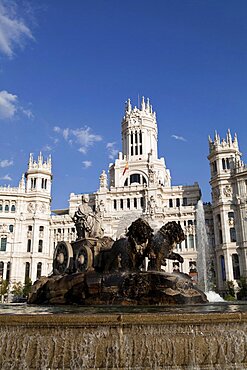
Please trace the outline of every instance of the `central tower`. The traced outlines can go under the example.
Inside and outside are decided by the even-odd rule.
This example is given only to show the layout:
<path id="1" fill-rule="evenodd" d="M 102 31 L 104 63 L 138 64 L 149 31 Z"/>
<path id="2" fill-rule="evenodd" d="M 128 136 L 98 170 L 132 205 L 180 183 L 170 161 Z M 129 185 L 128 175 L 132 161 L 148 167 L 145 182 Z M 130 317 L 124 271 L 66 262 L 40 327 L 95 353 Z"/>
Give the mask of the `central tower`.
<path id="1" fill-rule="evenodd" d="M 152 108 L 149 99 L 145 100 L 142 96 L 141 106 L 132 108 L 130 98 L 126 103 L 124 116 L 122 120 L 122 152 L 119 152 L 118 158 L 114 164 L 110 165 L 110 186 L 116 187 L 123 186 L 137 185 L 137 184 L 150 186 L 158 184 L 165 187 L 171 186 L 170 173 L 166 168 L 164 158 L 158 158 L 158 151 L 157 147 L 158 133 L 156 115 Z"/>
<path id="2" fill-rule="evenodd" d="M 149 99 L 147 99 L 146 103 L 143 96 L 140 110 L 136 106 L 132 110 L 130 99 L 126 102 L 125 114 L 122 121 L 122 147 L 123 155 L 129 160 L 139 158 L 144 158 L 151 154 L 152 154 L 154 158 L 157 158 L 157 130 L 156 113 L 152 111 L 152 107 L 150 104 Z"/>

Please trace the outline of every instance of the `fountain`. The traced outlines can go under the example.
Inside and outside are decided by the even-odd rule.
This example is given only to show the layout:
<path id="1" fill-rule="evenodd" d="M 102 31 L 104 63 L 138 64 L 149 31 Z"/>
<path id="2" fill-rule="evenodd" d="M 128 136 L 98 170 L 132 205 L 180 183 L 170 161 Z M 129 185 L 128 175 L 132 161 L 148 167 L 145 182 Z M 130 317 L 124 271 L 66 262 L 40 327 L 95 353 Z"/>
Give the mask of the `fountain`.
<path id="1" fill-rule="evenodd" d="M 72 246 L 65 242 L 59 243 L 54 254 L 53 273 L 52 277 L 44 277 L 34 284 L 29 301 L 30 305 L 19 314 L 0 314 L 0 369 L 129 369 L 133 370 L 170 369 L 206 370 L 211 369 L 247 369 L 247 312 L 242 312 L 238 306 L 231 305 L 228 309 L 224 306 L 215 308 L 207 304 L 205 294 L 194 286 L 190 278 L 184 274 L 169 274 L 159 270 L 164 258 L 178 259 L 181 263 L 183 258 L 174 252 L 174 246 L 185 236 L 178 224 L 171 222 L 162 227 L 156 235 L 146 221 L 138 219 L 132 223 L 125 238 L 114 242 L 107 237 L 93 238 L 83 222 L 88 223 L 78 214 L 75 219 L 78 237 Z M 143 268 L 143 261 L 147 256 L 150 260 L 147 272 Z"/>
<path id="2" fill-rule="evenodd" d="M 202 200 L 199 200 L 197 204 L 196 215 L 196 222 L 197 246 L 198 256 L 197 260 L 198 280 L 198 284 L 199 288 L 203 290 L 206 294 L 208 299 L 212 302 L 217 301 L 224 301 L 220 295 L 213 291 L 213 284 L 214 286 L 213 280 L 212 263 L 214 256 L 212 250 L 210 250 L 206 228 L 204 209 Z"/>

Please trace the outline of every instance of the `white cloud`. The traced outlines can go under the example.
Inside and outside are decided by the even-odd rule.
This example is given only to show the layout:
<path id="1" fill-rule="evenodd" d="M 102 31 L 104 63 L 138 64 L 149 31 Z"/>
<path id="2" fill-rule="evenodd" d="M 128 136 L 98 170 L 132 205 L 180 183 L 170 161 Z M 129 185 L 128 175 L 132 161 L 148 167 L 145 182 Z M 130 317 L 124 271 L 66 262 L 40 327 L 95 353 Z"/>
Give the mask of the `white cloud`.
<path id="1" fill-rule="evenodd" d="M 61 128 L 57 126 L 56 125 L 53 129 L 54 132 L 60 133 L 61 132 Z"/>
<path id="2" fill-rule="evenodd" d="M 17 96 L 7 92 L 8 91 L 3 90 L 1 91 L 0 92 L 0 119 L 8 119 L 12 118 L 15 114 L 17 110 Z"/>
<path id="3" fill-rule="evenodd" d="M 108 151 L 109 157 L 109 158 L 113 160 L 114 159 L 115 159 L 118 153 L 118 149 L 116 149 L 115 144 L 116 146 L 116 142 L 110 142 L 108 143 L 107 143 L 106 147 Z"/>
<path id="4" fill-rule="evenodd" d="M 84 168 L 88 168 L 92 166 L 92 162 L 90 161 L 86 161 L 88 160 L 82 162 L 84 166 Z"/>
<path id="5" fill-rule="evenodd" d="M 7 90 L 3 90 L 1 91 L 0 92 L 0 119 L 10 119 L 14 117 L 17 113 L 18 112 L 20 112 L 26 116 L 30 119 L 34 117 L 34 116 L 30 109 L 26 109 L 19 105 L 17 95 L 15 95 L 6 91 Z"/>
<path id="6" fill-rule="evenodd" d="M 46 144 L 42 149 L 42 153 L 44 150 L 44 152 L 48 152 L 52 151 L 52 147 L 50 145 Z"/>
<path id="7" fill-rule="evenodd" d="M 173 135 L 175 134 L 172 135 L 170 136 L 176 140 L 185 141 L 187 141 L 183 136 Z"/>
<path id="8" fill-rule="evenodd" d="M 7 173 L 6 175 L 0 178 L 2 180 L 12 181 L 12 179 Z"/>
<path id="9" fill-rule="evenodd" d="M 25 23 L 23 19 L 18 18 L 17 14 L 18 8 L 16 1 L 5 2 L 1 1 L 0 6 L 0 52 L 12 59 L 14 55 L 14 50 L 16 46 L 23 48 L 25 43 L 25 39 L 34 39 L 31 31 Z"/>
<path id="10" fill-rule="evenodd" d="M 13 165 L 13 161 L 12 160 L 4 159 L 6 160 L 1 160 L 0 162 L 0 166 L 1 168 L 5 168 Z"/>
<path id="11" fill-rule="evenodd" d="M 87 151 L 90 147 L 94 145 L 95 142 L 98 142 L 102 140 L 102 137 L 93 133 L 92 132 L 90 127 L 83 127 L 85 128 L 72 129 L 68 128 L 62 129 L 56 125 L 53 129 L 53 131 L 57 133 L 62 135 L 65 140 L 66 141 L 70 144 L 76 143 L 75 144 L 79 147 L 78 151 L 84 154 L 88 152 Z"/>
<path id="12" fill-rule="evenodd" d="M 34 118 L 34 116 L 30 109 L 25 109 L 22 107 L 20 107 L 21 112 L 25 115 L 30 119 Z"/>

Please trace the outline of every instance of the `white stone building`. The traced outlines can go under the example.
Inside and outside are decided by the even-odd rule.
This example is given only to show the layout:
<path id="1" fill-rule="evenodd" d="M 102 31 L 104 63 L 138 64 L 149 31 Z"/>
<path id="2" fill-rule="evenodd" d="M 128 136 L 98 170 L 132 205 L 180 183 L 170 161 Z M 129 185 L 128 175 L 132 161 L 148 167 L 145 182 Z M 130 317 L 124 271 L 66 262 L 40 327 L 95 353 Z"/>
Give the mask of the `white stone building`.
<path id="1" fill-rule="evenodd" d="M 40 276 L 50 273 L 52 264 L 52 247 L 49 243 L 50 224 L 51 182 L 52 178 L 51 169 L 51 158 L 45 161 L 40 153 L 37 163 L 30 154 L 27 172 L 22 176 L 18 187 L 0 187 L 0 237 L 1 241 L 0 248 L 0 275 L 3 280 L 8 279 L 11 283 L 20 281 L 24 283 L 26 277 L 30 277 L 33 282 Z"/>
<path id="2" fill-rule="evenodd" d="M 101 217 L 106 235 L 115 239 L 123 235 L 132 221 L 139 217 L 144 217 L 156 231 L 167 221 L 178 221 L 184 229 L 186 239 L 177 248 L 177 252 L 184 257 L 184 263 L 167 260 L 166 271 L 180 270 L 182 272 L 194 274 L 197 268 L 196 211 L 197 204 L 201 196 L 199 184 L 172 186 L 170 172 L 166 167 L 164 158 L 158 158 L 158 133 L 156 116 L 149 101 L 142 98 L 141 107 L 132 107 L 128 99 L 122 123 L 122 149 L 114 163 L 109 165 L 108 177 L 105 170 L 100 175 L 99 190 L 89 195 L 90 205 Z M 53 216 L 50 209 L 52 172 L 51 174 L 51 157 L 46 162 L 40 154 L 36 163 L 31 154 L 25 179 L 23 175 L 18 188 L 0 187 L 0 235 L 1 239 L 0 260 L 0 275 L 11 282 L 18 281 L 24 283 L 25 277 L 29 277 L 34 281 L 41 275 L 47 275 L 52 272 L 53 251 L 60 240 L 70 241 L 76 240 L 76 231 L 72 218 L 81 201 L 82 194 L 70 194 L 69 209 L 53 211 Z M 226 291 L 226 281 L 237 279 L 241 276 L 247 276 L 246 203 L 247 170 L 241 161 L 236 137 L 232 140 L 229 131 L 226 140 L 221 141 L 217 134 L 213 142 L 210 138 L 210 150 L 209 159 L 211 167 L 211 180 L 213 203 L 204 205 L 207 232 L 210 246 L 215 249 L 215 259 L 213 263 L 217 273 L 217 285 L 222 293 Z"/>
<path id="3" fill-rule="evenodd" d="M 211 178 L 210 182 L 212 189 L 212 210 L 214 225 L 216 266 L 217 284 L 219 291 L 224 292 L 227 288 L 227 282 L 232 281 L 239 280 L 240 276 L 247 277 L 247 181 L 247 168 L 241 159 L 242 154 L 240 153 L 236 133 L 233 139 L 229 130 L 228 130 L 226 138 L 221 140 L 217 132 L 213 141 L 209 136 L 209 154 L 208 158 L 210 162 L 211 174 Z"/>

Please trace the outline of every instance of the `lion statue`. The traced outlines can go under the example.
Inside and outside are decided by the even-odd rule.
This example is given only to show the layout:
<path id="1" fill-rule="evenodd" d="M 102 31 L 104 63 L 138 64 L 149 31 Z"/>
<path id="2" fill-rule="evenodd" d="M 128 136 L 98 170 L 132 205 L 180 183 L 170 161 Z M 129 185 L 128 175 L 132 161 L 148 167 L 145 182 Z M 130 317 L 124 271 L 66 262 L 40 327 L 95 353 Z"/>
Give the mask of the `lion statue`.
<path id="1" fill-rule="evenodd" d="M 146 255 L 146 250 L 147 246 L 150 242 L 153 236 L 153 230 L 148 223 L 148 222 L 140 218 L 139 218 L 130 225 L 126 234 L 126 238 L 122 238 L 114 242 L 111 249 L 100 251 L 100 255 L 98 259 L 99 263 L 95 270 L 103 272 L 102 271 L 106 272 L 113 271 L 134 271 L 138 270 L 142 266 L 144 259 Z"/>
<path id="2" fill-rule="evenodd" d="M 185 240 L 185 236 L 180 224 L 174 221 L 167 223 L 161 227 L 158 231 L 152 238 L 150 242 L 146 251 L 150 260 L 149 265 L 149 269 L 161 271 L 161 264 L 165 265 L 165 259 L 177 260 L 182 263 L 184 261 L 183 257 L 172 251 L 177 247 L 175 246 Z"/>

